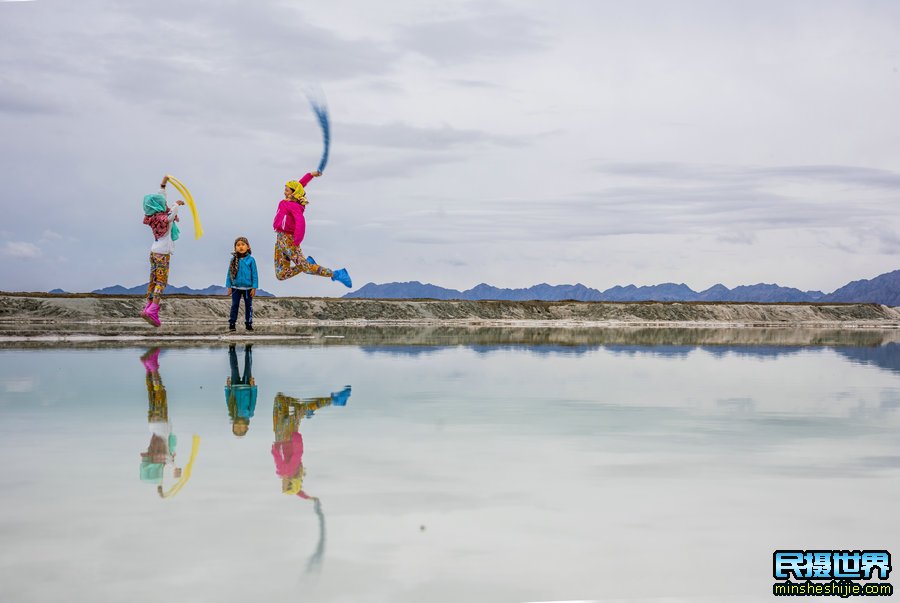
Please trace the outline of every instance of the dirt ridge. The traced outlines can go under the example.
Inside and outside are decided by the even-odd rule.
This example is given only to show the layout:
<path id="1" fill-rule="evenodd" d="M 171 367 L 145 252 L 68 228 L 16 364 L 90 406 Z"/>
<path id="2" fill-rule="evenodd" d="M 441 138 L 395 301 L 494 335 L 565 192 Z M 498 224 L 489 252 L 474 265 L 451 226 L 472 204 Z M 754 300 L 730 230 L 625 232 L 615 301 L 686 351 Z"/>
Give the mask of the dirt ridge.
<path id="1" fill-rule="evenodd" d="M 254 303 L 255 322 L 261 325 L 334 323 L 409 324 L 543 324 L 555 326 L 600 324 L 626 326 L 655 324 L 769 326 L 815 326 L 845 328 L 865 327 L 900 328 L 900 309 L 876 304 L 798 303 L 654 302 L 498 301 L 363 299 L 276 297 L 256 299 Z M 50 332 L 57 325 L 99 325 L 137 321 L 144 299 L 136 296 L 23 294 L 0 293 L 0 333 L 41 325 Z M 202 296 L 166 296 L 160 315 L 166 324 L 183 326 L 227 321 L 231 300 L 222 297 Z"/>

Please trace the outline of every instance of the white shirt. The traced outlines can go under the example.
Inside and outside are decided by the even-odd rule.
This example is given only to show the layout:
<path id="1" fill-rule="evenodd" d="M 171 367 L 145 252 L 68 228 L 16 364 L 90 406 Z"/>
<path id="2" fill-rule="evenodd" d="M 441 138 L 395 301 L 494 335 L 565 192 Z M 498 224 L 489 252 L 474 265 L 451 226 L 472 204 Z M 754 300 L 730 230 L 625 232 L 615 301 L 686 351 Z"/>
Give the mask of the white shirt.
<path id="1" fill-rule="evenodd" d="M 168 216 L 168 221 L 170 225 L 165 234 L 153 243 L 150 249 L 151 253 L 166 254 L 171 254 L 174 250 L 174 242 L 171 237 L 171 224 L 177 216 L 180 205 L 177 204 L 170 208 L 170 212 Z M 166 192 L 165 188 L 161 188 L 158 192 L 165 198 L 166 196 Z"/>
<path id="2" fill-rule="evenodd" d="M 172 432 L 172 427 L 171 422 L 167 421 L 164 422 L 160 421 L 150 422 L 149 421 L 148 426 L 151 434 L 164 439 L 167 439 Z"/>

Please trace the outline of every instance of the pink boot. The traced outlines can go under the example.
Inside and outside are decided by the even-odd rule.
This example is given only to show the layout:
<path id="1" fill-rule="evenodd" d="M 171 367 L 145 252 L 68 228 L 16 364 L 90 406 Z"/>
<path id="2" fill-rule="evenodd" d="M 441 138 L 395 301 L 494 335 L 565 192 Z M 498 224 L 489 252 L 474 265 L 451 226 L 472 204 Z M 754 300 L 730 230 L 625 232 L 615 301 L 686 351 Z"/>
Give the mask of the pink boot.
<path id="1" fill-rule="evenodd" d="M 159 313 L 159 305 L 151 302 L 147 307 L 141 314 L 142 316 L 147 322 L 156 327 L 159 327 L 161 324 L 158 313 Z"/>
<path id="2" fill-rule="evenodd" d="M 151 322 L 150 321 L 147 315 L 147 312 L 150 307 L 152 303 L 152 299 L 148 299 L 145 304 L 140 314 L 141 317 L 145 320 L 149 322 Z"/>
<path id="3" fill-rule="evenodd" d="M 155 348 L 150 350 L 141 356 L 141 360 L 147 371 L 148 372 L 159 372 L 159 360 L 160 348 Z"/>

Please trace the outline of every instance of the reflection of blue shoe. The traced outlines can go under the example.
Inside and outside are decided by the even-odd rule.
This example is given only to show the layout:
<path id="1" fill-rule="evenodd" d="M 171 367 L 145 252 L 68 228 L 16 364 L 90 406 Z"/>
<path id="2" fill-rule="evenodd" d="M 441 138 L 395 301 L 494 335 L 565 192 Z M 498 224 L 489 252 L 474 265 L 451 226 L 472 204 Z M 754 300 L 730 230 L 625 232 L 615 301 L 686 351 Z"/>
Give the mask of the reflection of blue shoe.
<path id="1" fill-rule="evenodd" d="M 307 256 L 306 259 L 307 263 L 311 264 L 312 265 L 316 265 L 317 263 L 313 258 L 312 256 Z"/>
<path id="2" fill-rule="evenodd" d="M 346 287 L 351 288 L 352 286 L 352 282 L 349 274 L 346 269 L 342 268 L 334 272 L 332 278 L 333 281 L 337 281 L 345 285 Z"/>
<path id="3" fill-rule="evenodd" d="M 332 403 L 335 406 L 345 406 L 351 394 L 351 386 L 347 385 L 344 389 L 337 393 L 331 393 Z"/>

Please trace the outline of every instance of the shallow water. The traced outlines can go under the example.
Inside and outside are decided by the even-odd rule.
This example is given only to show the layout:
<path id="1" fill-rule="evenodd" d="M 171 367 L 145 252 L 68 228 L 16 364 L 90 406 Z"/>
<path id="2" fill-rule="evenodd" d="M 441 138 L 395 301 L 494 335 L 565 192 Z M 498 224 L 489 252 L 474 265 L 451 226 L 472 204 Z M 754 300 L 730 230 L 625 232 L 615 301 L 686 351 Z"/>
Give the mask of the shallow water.
<path id="1" fill-rule="evenodd" d="M 246 436 L 235 437 L 225 391 L 232 363 L 228 346 L 164 348 L 149 381 L 140 358 L 148 348 L 0 350 L 0 601 L 302 600 L 307 601 L 461 601 L 642 600 L 769 601 L 774 549 L 899 549 L 900 522 L 895 511 L 900 488 L 900 345 L 874 347 L 633 345 L 478 345 L 253 345 L 251 361 L 257 399 Z M 162 387 L 175 443 L 173 460 L 160 412 Z M 303 444 L 301 497 L 283 490 L 298 487 L 296 431 Z M 231 411 L 246 414 L 250 390 L 243 388 Z M 239 378 L 246 378 L 244 345 L 234 348 Z M 147 411 L 155 407 L 154 428 L 163 438 L 152 438 Z M 192 436 L 199 436 L 191 463 Z"/>

